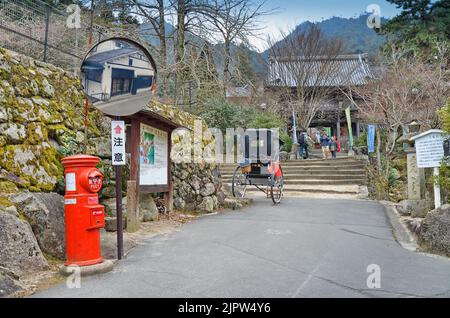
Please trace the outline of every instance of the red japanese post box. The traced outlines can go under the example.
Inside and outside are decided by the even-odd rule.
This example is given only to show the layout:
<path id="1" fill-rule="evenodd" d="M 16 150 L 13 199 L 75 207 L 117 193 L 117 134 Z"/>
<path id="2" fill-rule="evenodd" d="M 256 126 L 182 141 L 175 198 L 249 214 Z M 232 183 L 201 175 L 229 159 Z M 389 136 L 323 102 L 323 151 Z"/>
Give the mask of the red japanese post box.
<path id="1" fill-rule="evenodd" d="M 72 265 L 85 266 L 97 264 L 102 262 L 100 243 L 100 229 L 105 226 L 104 206 L 99 204 L 98 195 L 103 183 L 103 176 L 96 166 L 100 159 L 97 157 L 85 155 L 76 155 L 67 157 L 62 159 L 62 163 L 65 169 L 65 173 L 66 193 L 64 198 L 65 204 L 66 249 L 67 260 L 65 265 Z"/>

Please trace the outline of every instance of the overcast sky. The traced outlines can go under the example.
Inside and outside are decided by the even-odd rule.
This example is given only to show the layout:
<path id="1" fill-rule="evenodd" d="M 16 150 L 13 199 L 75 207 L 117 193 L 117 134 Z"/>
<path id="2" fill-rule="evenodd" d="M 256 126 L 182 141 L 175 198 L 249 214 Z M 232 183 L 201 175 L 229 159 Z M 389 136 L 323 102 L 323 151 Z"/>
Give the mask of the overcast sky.
<path id="1" fill-rule="evenodd" d="M 299 24 L 306 21 L 318 21 L 335 16 L 342 17 L 353 17 L 358 16 L 366 11 L 367 7 L 371 4 L 375 4 L 379 6 L 381 10 L 381 16 L 386 17 L 393 17 L 400 11 L 395 6 L 384 0 L 380 0 L 376 1 L 372 0 L 267 0 L 267 4 L 265 5 L 265 9 L 270 9 L 277 8 L 277 12 L 269 16 L 266 16 L 261 19 L 261 23 L 265 28 L 261 39 L 252 39 L 252 44 L 261 51 L 266 49 L 266 39 L 267 35 L 275 36 L 279 35 L 280 28 L 285 31 L 293 28 Z"/>

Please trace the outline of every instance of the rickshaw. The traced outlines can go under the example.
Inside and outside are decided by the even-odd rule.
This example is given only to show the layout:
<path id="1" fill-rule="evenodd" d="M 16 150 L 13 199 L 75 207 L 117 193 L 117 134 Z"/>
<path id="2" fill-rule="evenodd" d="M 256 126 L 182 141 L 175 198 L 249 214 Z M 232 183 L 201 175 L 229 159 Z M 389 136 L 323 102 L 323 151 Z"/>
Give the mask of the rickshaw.
<path id="1" fill-rule="evenodd" d="M 279 159 L 279 153 L 280 149 L 274 149 L 276 145 L 280 145 L 282 141 L 273 139 L 272 130 L 266 129 L 248 129 L 242 139 L 244 147 L 243 159 L 235 170 L 232 179 L 232 193 L 234 197 L 245 197 L 247 190 L 247 186 L 254 186 L 259 190 L 266 194 L 266 198 L 271 198 L 274 204 L 279 204 L 283 196 L 283 189 L 284 185 L 283 174 Z"/>

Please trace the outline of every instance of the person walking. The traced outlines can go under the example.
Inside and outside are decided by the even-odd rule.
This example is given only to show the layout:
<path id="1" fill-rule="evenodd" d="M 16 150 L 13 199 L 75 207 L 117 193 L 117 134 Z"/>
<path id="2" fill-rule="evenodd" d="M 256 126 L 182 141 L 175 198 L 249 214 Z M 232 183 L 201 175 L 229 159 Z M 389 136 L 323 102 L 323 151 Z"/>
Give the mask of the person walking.
<path id="1" fill-rule="evenodd" d="M 329 149 L 330 139 L 326 133 L 327 132 L 323 131 L 322 135 L 320 138 L 321 148 L 322 146 L 323 159 L 327 159 L 329 154 Z"/>
<path id="2" fill-rule="evenodd" d="M 303 159 L 307 159 L 309 157 L 308 152 L 308 137 L 306 131 L 301 131 L 299 138 L 299 154 Z"/>
<path id="3" fill-rule="evenodd" d="M 330 141 L 329 147 L 332 157 L 332 159 L 336 159 L 337 155 L 338 147 L 338 145 L 336 141 L 336 137 L 334 136 L 333 135 Z"/>

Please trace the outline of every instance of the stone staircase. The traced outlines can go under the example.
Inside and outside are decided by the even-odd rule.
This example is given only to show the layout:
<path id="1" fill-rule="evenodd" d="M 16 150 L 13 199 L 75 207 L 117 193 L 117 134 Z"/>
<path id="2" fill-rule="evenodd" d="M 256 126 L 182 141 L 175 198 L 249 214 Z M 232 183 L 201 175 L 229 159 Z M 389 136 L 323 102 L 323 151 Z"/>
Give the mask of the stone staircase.
<path id="1" fill-rule="evenodd" d="M 306 196 L 350 198 L 355 198 L 361 196 L 367 182 L 364 162 L 345 157 L 339 157 L 336 159 L 321 160 L 323 159 L 297 160 L 286 161 L 281 164 L 284 176 L 284 192 L 286 196 Z M 222 164 L 220 168 L 223 182 L 231 185 L 232 176 L 238 164 Z M 248 187 L 248 194 L 258 193 L 259 191 L 253 187 Z"/>

